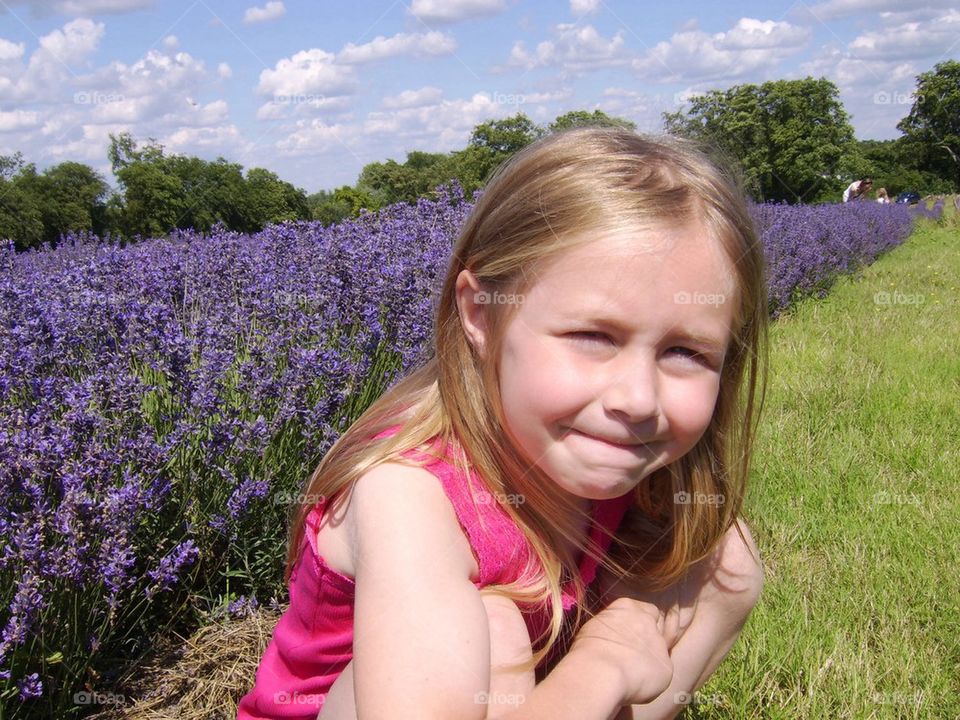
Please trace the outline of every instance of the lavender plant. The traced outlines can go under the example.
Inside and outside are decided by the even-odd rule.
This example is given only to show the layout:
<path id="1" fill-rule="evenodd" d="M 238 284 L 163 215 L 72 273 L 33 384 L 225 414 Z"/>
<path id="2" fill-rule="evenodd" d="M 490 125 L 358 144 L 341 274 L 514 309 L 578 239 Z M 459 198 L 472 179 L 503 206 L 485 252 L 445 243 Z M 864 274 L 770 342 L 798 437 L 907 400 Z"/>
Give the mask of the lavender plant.
<path id="1" fill-rule="evenodd" d="M 256 596 L 280 595 L 285 526 L 303 479 L 342 432 L 393 380 L 425 359 L 435 297 L 458 229 L 472 207 L 455 184 L 414 205 L 399 204 L 326 229 L 317 223 L 285 223 L 248 236 L 217 228 L 206 234 L 182 231 L 127 247 L 85 235 L 69 236 L 57 248 L 17 255 L 11 244 L 0 252 L 0 695 L 0 717 L 71 717 L 86 711 L 73 694 L 106 686 L 122 661 L 146 650 L 157 635 L 198 622 L 204 613 L 237 613 L 257 606 Z M 864 203 L 816 207 L 760 205 L 753 212 L 769 261 L 771 310 L 777 315 L 803 295 L 824 291 L 838 274 L 853 271 L 906 238 L 914 217 L 906 207 Z"/>

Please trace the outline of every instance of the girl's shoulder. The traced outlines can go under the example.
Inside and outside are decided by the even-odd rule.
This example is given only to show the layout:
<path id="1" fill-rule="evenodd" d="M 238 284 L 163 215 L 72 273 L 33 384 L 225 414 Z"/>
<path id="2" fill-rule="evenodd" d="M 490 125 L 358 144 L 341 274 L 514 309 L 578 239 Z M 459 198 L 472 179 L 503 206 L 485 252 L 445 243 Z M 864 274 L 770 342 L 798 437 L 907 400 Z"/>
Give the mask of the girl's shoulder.
<path id="1" fill-rule="evenodd" d="M 471 581 L 479 579 L 479 565 L 446 488 L 436 475 L 425 468 L 398 462 L 385 462 L 364 473 L 352 485 L 341 490 L 344 496 L 338 503 L 318 503 L 316 530 L 316 552 L 329 568 L 349 578 L 356 578 L 357 550 L 361 542 L 377 542 L 377 538 L 361 537 L 361 533 L 374 531 L 387 526 L 388 514 L 401 513 L 410 523 L 427 524 L 436 528 L 450 540 L 449 551 L 457 554 Z"/>
<path id="2" fill-rule="evenodd" d="M 361 546 L 374 547 L 390 544 L 396 550 L 409 542 L 411 552 L 424 551 L 423 562 L 429 562 L 439 547 L 447 554 L 452 554 L 453 566 L 460 568 L 464 578 L 479 580 L 479 566 L 468 537 L 446 489 L 434 473 L 425 468 L 389 460 L 376 466 L 357 479 L 349 489 L 350 496 L 345 500 L 339 536 L 332 538 L 334 542 L 343 543 L 350 548 L 348 570 L 356 570 Z M 428 548 L 416 547 L 413 543 L 426 534 L 438 544 Z M 410 532 L 398 533 L 393 532 L 399 525 L 411 528 Z M 331 525 L 338 522 L 336 518 L 331 518 Z M 320 535 L 326 526 L 321 522 Z"/>

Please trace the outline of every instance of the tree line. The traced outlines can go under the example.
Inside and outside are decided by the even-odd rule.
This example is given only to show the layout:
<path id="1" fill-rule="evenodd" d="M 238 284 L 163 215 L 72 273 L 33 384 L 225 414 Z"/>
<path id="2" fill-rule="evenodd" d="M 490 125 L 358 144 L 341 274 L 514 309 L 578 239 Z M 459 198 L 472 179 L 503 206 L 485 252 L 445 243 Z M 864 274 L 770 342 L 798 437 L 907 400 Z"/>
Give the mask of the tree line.
<path id="1" fill-rule="evenodd" d="M 86 231 L 128 240 L 164 234 L 175 228 L 209 229 L 218 223 L 240 232 L 254 232 L 271 223 L 289 220 L 317 220 L 328 224 L 397 202 L 412 202 L 455 178 L 468 193 L 481 187 L 495 169 L 523 147 L 550 132 L 588 125 L 636 127 L 630 120 L 579 110 L 563 114 L 543 127 L 522 113 L 476 125 L 464 149 L 446 153 L 411 151 L 402 163 L 392 159 L 365 165 L 355 184 L 310 195 L 262 167 L 248 170 L 219 156 L 215 161 L 167 153 L 153 138 L 141 145 L 128 133 L 111 135 L 108 157 L 119 187 L 113 190 L 97 172 L 80 162 L 63 162 L 40 173 L 18 153 L 0 157 L 0 238 L 11 238 L 19 250 L 55 244 L 66 231 Z M 886 187 L 892 195 L 907 189 L 929 194 L 960 191 L 960 63 L 951 59 L 918 76 L 909 114 L 898 125 L 901 137 L 885 141 L 857 141 L 835 84 L 826 79 L 783 80 L 739 85 L 691 97 L 687 109 L 663 115 L 665 131 L 698 140 L 738 168 L 751 195 L 759 201 L 837 202 L 844 187 L 857 177 L 872 176 L 875 187 Z M 874 102 L 885 102 L 881 92 Z"/>

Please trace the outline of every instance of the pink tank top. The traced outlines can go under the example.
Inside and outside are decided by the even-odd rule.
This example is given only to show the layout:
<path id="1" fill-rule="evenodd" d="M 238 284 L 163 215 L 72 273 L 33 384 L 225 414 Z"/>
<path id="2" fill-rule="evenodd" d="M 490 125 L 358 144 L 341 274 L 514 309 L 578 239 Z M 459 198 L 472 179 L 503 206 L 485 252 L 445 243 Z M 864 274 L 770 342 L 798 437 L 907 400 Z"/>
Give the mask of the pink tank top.
<path id="1" fill-rule="evenodd" d="M 304 539 L 289 581 L 290 605 L 279 620 L 257 671 L 254 687 L 240 700 L 237 720 L 255 720 L 279 718 L 315 719 L 330 688 L 352 658 L 354 579 L 329 568 L 317 551 L 316 536 L 325 505 L 322 501 L 307 515 Z M 478 589 L 491 584 L 511 582 L 517 579 L 531 550 L 522 532 L 494 500 L 474 503 L 473 498 L 490 497 L 475 472 L 464 478 L 452 463 L 411 450 L 402 453 L 405 457 L 430 459 L 425 468 L 438 478 L 473 549 L 479 568 L 479 577 L 474 583 Z M 632 492 L 618 498 L 593 502 L 593 522 L 589 537 L 606 553 L 611 540 L 600 528 L 614 532 L 633 500 Z M 524 615 L 532 639 L 548 625 L 550 607 Z M 578 570 L 585 586 L 593 582 L 598 563 L 585 552 Z M 563 610 L 570 610 L 576 602 L 571 582 L 563 590 Z M 390 434 L 399 426 L 395 426 L 375 437 L 380 438 Z M 435 452 L 438 439 L 432 444 Z"/>

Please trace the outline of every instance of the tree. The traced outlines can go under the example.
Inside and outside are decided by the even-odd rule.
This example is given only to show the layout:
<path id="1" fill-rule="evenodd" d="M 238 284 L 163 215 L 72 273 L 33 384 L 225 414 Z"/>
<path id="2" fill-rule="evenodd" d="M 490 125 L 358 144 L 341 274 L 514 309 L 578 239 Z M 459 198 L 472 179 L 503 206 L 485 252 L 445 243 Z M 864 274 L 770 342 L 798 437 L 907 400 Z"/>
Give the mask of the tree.
<path id="1" fill-rule="evenodd" d="M 469 145 L 488 150 L 495 154 L 502 155 L 512 155 L 544 134 L 542 129 L 522 112 L 517 115 L 503 119 L 489 121 L 476 126 L 471 135 Z"/>
<path id="2" fill-rule="evenodd" d="M 786 80 L 767 82 L 759 86 L 746 84 L 693 97 L 685 115 L 682 111 L 663 115 L 668 132 L 694 138 L 716 148 L 723 154 L 738 161 L 753 192 L 759 199 L 798 202 L 837 198 L 845 180 L 846 167 L 855 161 L 854 131 L 840 100 L 837 87 L 826 78 L 814 79 L 809 77 L 803 80 Z"/>
<path id="3" fill-rule="evenodd" d="M 371 200 L 371 205 L 365 206 L 369 209 L 376 209 L 395 202 L 415 200 L 417 196 L 417 182 L 416 171 L 405 164 L 401 165 L 392 159 L 385 162 L 376 162 L 367 164 L 361 171 L 356 185 L 356 189 L 366 194 Z"/>
<path id="4" fill-rule="evenodd" d="M 960 189 L 960 62 L 951 59 L 936 65 L 933 70 L 917 75 L 917 88 L 914 94 L 915 99 L 909 113 L 897 126 L 912 153 L 918 160 L 918 169 L 927 171 L 949 180 L 953 190 Z"/>
<path id="5" fill-rule="evenodd" d="M 21 188 L 13 179 L 9 179 L 0 171 L 0 240 L 13 240 L 16 250 L 23 250 L 38 247 L 43 243 L 44 229 L 40 208 L 36 206 L 35 198 Z"/>
<path id="6" fill-rule="evenodd" d="M 42 188 L 43 199 L 41 203 L 45 232 L 45 239 L 55 244 L 61 235 L 71 231 L 88 231 L 100 234 L 103 229 L 104 200 L 109 188 L 101 176 L 87 165 L 68 161 L 50 168 L 43 173 L 44 184 Z"/>
<path id="7" fill-rule="evenodd" d="M 467 148 L 468 154 L 462 159 L 468 161 L 460 166 L 471 175 L 479 178 L 481 183 L 485 181 L 495 169 L 517 152 L 544 135 L 546 131 L 521 112 L 512 117 L 489 121 L 476 126 L 472 132 Z"/>
<path id="8" fill-rule="evenodd" d="M 161 164 L 155 162 L 135 161 L 117 171 L 116 175 L 123 188 L 122 232 L 128 236 L 139 235 L 149 237 L 162 235 L 174 228 L 185 214 L 189 200 L 180 179 L 166 170 Z"/>
<path id="9" fill-rule="evenodd" d="M 266 224 L 297 220 L 306 220 L 311 216 L 305 192 L 289 183 L 280 180 L 276 174 L 263 168 L 252 168 L 246 174 L 246 188 L 247 202 L 255 229 L 262 229 Z"/>
<path id="10" fill-rule="evenodd" d="M 592 114 L 582 110 L 571 111 L 557 117 L 548 127 L 551 133 L 574 128 L 596 126 L 603 127 L 622 127 L 631 130 L 636 130 L 636 124 L 631 121 L 621 118 L 609 116 L 600 110 L 596 108 Z"/>

